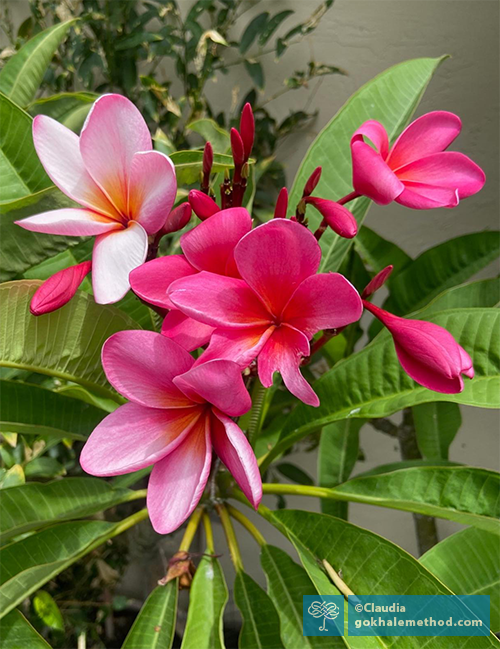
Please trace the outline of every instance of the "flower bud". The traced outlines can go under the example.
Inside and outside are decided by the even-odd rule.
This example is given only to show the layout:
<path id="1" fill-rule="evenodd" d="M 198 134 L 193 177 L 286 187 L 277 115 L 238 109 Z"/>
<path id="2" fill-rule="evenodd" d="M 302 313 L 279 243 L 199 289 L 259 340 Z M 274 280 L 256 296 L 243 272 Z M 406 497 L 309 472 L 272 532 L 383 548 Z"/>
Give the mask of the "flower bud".
<path id="1" fill-rule="evenodd" d="M 211 172 L 213 164 L 213 150 L 212 146 L 210 142 L 206 142 L 204 149 L 203 156 L 203 172 L 204 176 L 208 176 Z"/>
<path id="2" fill-rule="evenodd" d="M 232 152 L 234 163 L 236 167 L 241 167 L 245 160 L 245 154 L 243 141 L 238 131 L 234 128 L 232 128 L 230 134 Z"/>
<path id="3" fill-rule="evenodd" d="M 191 217 L 192 209 L 189 202 L 185 202 L 170 212 L 162 229 L 162 234 L 167 234 L 179 231 L 186 226 Z"/>
<path id="4" fill-rule="evenodd" d="M 255 122 L 253 112 L 250 103 L 246 103 L 242 111 L 240 122 L 240 129 L 241 137 L 244 147 L 244 158 L 246 162 L 249 158 L 253 147 L 255 132 Z"/>
<path id="5" fill-rule="evenodd" d="M 306 183 L 304 187 L 303 193 L 303 197 L 309 197 L 315 189 L 320 179 L 322 171 L 322 167 L 318 166 L 312 173 Z"/>
<path id="6" fill-rule="evenodd" d="M 212 198 L 198 190 L 191 190 L 189 193 L 189 203 L 194 212 L 201 220 L 205 220 L 214 214 L 220 211 L 220 208 Z"/>
<path id="7" fill-rule="evenodd" d="M 52 312 L 63 306 L 71 300 L 85 277 L 91 270 L 91 262 L 87 261 L 60 271 L 56 273 L 44 282 L 37 290 L 33 296 L 30 306 L 30 310 L 33 315 L 37 316 Z"/>
<path id="8" fill-rule="evenodd" d="M 350 239 L 357 235 L 357 224 L 355 219 L 351 212 L 345 207 L 334 201 L 310 196 L 308 196 L 303 199 L 305 203 L 313 205 L 318 210 L 325 220 L 330 228 L 340 236 Z"/>
<path id="9" fill-rule="evenodd" d="M 396 316 L 368 302 L 363 300 L 364 307 L 379 319 L 387 328 L 393 337 L 396 351 L 399 361 L 407 374 L 418 383 L 431 390 L 447 394 L 461 393 L 464 387 L 462 374 L 470 378 L 474 378 L 474 371 L 471 358 L 447 330 L 433 323 L 424 321 L 407 319 Z"/>
<path id="10" fill-rule="evenodd" d="M 280 191 L 275 207 L 274 214 L 274 218 L 287 218 L 288 198 L 288 194 L 287 190 L 284 186 Z"/>
<path id="11" fill-rule="evenodd" d="M 366 299 L 373 294 L 383 286 L 391 274 L 393 269 L 393 265 L 389 265 L 378 273 L 372 279 L 365 288 L 362 294 L 362 299 Z"/>

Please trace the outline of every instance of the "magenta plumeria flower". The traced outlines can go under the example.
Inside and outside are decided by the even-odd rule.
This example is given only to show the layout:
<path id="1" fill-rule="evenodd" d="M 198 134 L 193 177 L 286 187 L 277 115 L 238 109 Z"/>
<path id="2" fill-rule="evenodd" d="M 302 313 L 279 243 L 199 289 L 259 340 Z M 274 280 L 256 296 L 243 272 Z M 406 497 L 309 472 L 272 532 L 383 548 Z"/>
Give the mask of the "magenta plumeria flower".
<path id="1" fill-rule="evenodd" d="M 57 272 L 44 282 L 37 290 L 34 294 L 30 304 L 30 310 L 33 315 L 37 316 L 52 312 L 60 308 L 69 302 L 73 297 L 86 276 L 91 270 L 91 262 L 87 261 Z"/>
<path id="2" fill-rule="evenodd" d="M 22 227 L 28 230 L 59 235 L 96 236 L 93 253 L 92 278 L 95 299 L 99 303 L 112 303 L 121 299 L 129 289 L 129 272 L 145 261 L 148 247 L 148 236 L 161 230 L 174 203 L 177 187 L 173 162 L 165 155 L 152 149 L 152 140 L 146 124 L 138 109 L 125 97 L 115 94 L 101 96 L 94 104 L 83 127 L 80 137 L 53 119 L 42 115 L 35 117 L 33 124 L 33 138 L 37 153 L 47 173 L 56 186 L 71 199 L 80 204 L 82 208 L 64 208 L 39 214 L 17 222 Z"/>
<path id="3" fill-rule="evenodd" d="M 356 290 L 342 275 L 336 273 L 316 274 L 320 263 L 321 250 L 313 235 L 303 225 L 283 219 L 276 219 L 254 229 L 243 237 L 234 250 L 234 259 L 240 278 L 226 277 L 205 271 L 176 281 L 169 288 L 169 298 L 186 315 L 216 328 L 208 348 L 197 362 L 204 362 L 217 358 L 229 358 L 245 367 L 257 356 L 259 377 L 265 387 L 272 385 L 274 371 L 280 372 L 287 387 L 293 394 L 306 403 L 317 407 L 320 401 L 299 370 L 301 359 L 310 353 L 309 341 L 318 330 L 341 327 L 358 320 L 362 312 L 361 300 Z"/>
<path id="4" fill-rule="evenodd" d="M 183 277 L 194 275 L 201 271 L 209 271 L 220 275 L 239 276 L 234 261 L 233 253 L 236 245 L 252 228 L 252 219 L 245 208 L 231 208 L 220 211 L 190 231 L 181 236 L 180 242 L 184 255 L 173 255 L 152 260 L 133 271 L 130 276 L 131 287 L 142 300 L 169 311 L 165 318 L 162 329 L 164 335 L 171 338 L 188 350 L 192 351 L 208 343 L 213 332 L 214 327 L 192 319 L 176 308 L 167 295 L 168 288 L 176 280 Z"/>
<path id="5" fill-rule="evenodd" d="M 81 452 L 80 463 L 85 472 L 97 476 L 110 476 L 123 474 L 154 465 L 148 486 L 147 505 L 153 528 L 160 533 L 167 534 L 178 528 L 192 512 L 200 500 L 209 476 L 213 449 L 231 473 L 253 506 L 257 508 L 262 496 L 262 484 L 255 456 L 244 434 L 231 418 L 244 414 L 251 406 L 251 399 L 244 386 L 239 366 L 229 360 L 216 360 L 193 368 L 193 359 L 188 352 L 171 340 L 157 333 L 145 331 L 124 331 L 113 335 L 105 343 L 102 353 L 103 366 L 109 381 L 129 401 L 105 418 L 92 433 Z"/>
<path id="6" fill-rule="evenodd" d="M 464 388 L 462 374 L 472 379 L 474 375 L 473 363 L 467 352 L 458 344 L 450 333 L 438 325 L 424 321 L 407 319 L 396 316 L 364 300 L 363 305 L 385 325 L 393 337 L 396 351 L 399 361 L 406 373 L 418 383 L 431 390 L 448 394 L 461 393 Z"/>
<path id="7" fill-rule="evenodd" d="M 393 201 L 414 209 L 425 209 L 456 206 L 461 199 L 479 192 L 485 183 L 485 175 L 481 168 L 464 154 L 452 151 L 445 151 L 460 133 L 461 122 L 458 116 L 446 111 L 436 111 L 424 115 L 412 122 L 401 134 L 390 149 L 386 129 L 376 120 L 368 120 L 355 132 L 351 140 L 351 147 L 353 167 L 353 188 L 358 194 L 367 196 L 378 204 L 385 205 Z M 373 142 L 374 150 L 365 140 Z"/>

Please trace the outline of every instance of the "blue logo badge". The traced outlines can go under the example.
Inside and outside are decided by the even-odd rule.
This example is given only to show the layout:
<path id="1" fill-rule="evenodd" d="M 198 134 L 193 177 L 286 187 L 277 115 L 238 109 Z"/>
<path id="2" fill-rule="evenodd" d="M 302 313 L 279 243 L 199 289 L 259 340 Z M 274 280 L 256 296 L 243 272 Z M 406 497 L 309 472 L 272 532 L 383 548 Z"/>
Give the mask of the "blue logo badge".
<path id="1" fill-rule="evenodd" d="M 339 636 L 343 635 L 344 625 L 344 596 L 316 595 L 303 596 L 303 636 Z"/>

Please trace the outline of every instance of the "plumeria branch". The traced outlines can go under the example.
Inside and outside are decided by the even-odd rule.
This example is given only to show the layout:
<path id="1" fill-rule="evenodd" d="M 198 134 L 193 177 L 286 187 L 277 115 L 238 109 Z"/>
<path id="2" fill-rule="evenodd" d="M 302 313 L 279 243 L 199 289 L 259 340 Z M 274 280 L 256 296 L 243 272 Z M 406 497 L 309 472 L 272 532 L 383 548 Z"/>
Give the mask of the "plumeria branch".
<path id="1" fill-rule="evenodd" d="M 232 561 L 237 572 L 243 570 L 243 563 L 238 543 L 230 518 L 227 507 L 222 504 L 217 504 L 215 507 L 221 521 L 225 534 Z"/>
<path id="2" fill-rule="evenodd" d="M 266 542 L 263 536 L 257 528 L 242 512 L 231 505 L 227 504 L 226 506 L 229 514 L 243 526 L 257 542 L 261 546 L 265 545 Z"/>
<path id="3" fill-rule="evenodd" d="M 201 506 L 195 510 L 195 511 L 190 518 L 187 525 L 183 538 L 179 547 L 179 552 L 188 552 L 201 520 L 204 510 Z"/>

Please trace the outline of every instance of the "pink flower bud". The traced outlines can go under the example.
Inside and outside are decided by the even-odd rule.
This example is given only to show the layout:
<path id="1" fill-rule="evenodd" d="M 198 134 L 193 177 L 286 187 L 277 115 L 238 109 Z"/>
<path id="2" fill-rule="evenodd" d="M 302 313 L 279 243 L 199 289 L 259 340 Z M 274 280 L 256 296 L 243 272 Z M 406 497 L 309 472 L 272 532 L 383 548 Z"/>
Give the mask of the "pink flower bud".
<path id="1" fill-rule="evenodd" d="M 326 221 L 329 227 L 340 236 L 350 239 L 357 235 L 357 224 L 355 219 L 351 212 L 345 207 L 334 201 L 310 196 L 308 196 L 303 199 L 308 204 L 313 205 L 320 213 Z"/>
<path id="2" fill-rule="evenodd" d="M 280 192 L 277 200 L 274 212 L 274 218 L 286 218 L 287 216 L 288 198 L 288 194 L 287 190 L 284 186 Z"/>
<path id="3" fill-rule="evenodd" d="M 205 220 L 214 214 L 220 211 L 220 208 L 212 198 L 198 190 L 191 190 L 189 193 L 189 202 L 194 212 L 201 220 Z"/>
<path id="4" fill-rule="evenodd" d="M 169 234 L 181 230 L 190 221 L 192 210 L 191 206 L 188 202 L 184 202 L 179 206 L 169 213 L 162 231 L 163 234 Z"/>
<path id="5" fill-rule="evenodd" d="M 240 132 L 244 147 L 244 158 L 246 162 L 249 158 L 253 147 L 255 132 L 255 122 L 253 112 L 250 103 L 246 103 L 243 109 L 240 120 Z"/>
<path id="6" fill-rule="evenodd" d="M 210 142 L 206 142 L 204 149 L 203 158 L 203 175 L 210 175 L 213 164 L 213 150 L 212 146 Z"/>
<path id="7" fill-rule="evenodd" d="M 372 279 L 365 288 L 361 296 L 364 300 L 373 294 L 383 286 L 391 274 L 393 269 L 393 265 L 389 265 L 378 273 Z"/>
<path id="8" fill-rule="evenodd" d="M 309 197 L 315 189 L 320 179 L 322 171 L 322 167 L 318 166 L 312 173 L 306 183 L 303 192 L 303 197 Z"/>
<path id="9" fill-rule="evenodd" d="M 30 306 L 30 310 L 33 315 L 37 316 L 52 312 L 60 308 L 70 301 L 85 277 L 91 270 L 91 261 L 87 261 L 60 271 L 56 273 L 44 282 L 37 290 L 33 296 Z"/>
<path id="10" fill-rule="evenodd" d="M 398 359 L 406 373 L 418 383 L 431 390 L 448 394 L 460 393 L 464 387 L 462 374 L 470 378 L 474 378 L 474 371 L 471 358 L 447 330 L 433 323 L 402 318 L 389 313 L 364 300 L 364 307 L 374 315 L 387 327 L 393 338 Z"/>
<path id="11" fill-rule="evenodd" d="M 232 128 L 230 134 L 232 153 L 235 166 L 241 167 L 245 161 L 245 153 L 243 141 L 238 131 L 234 128 Z"/>

